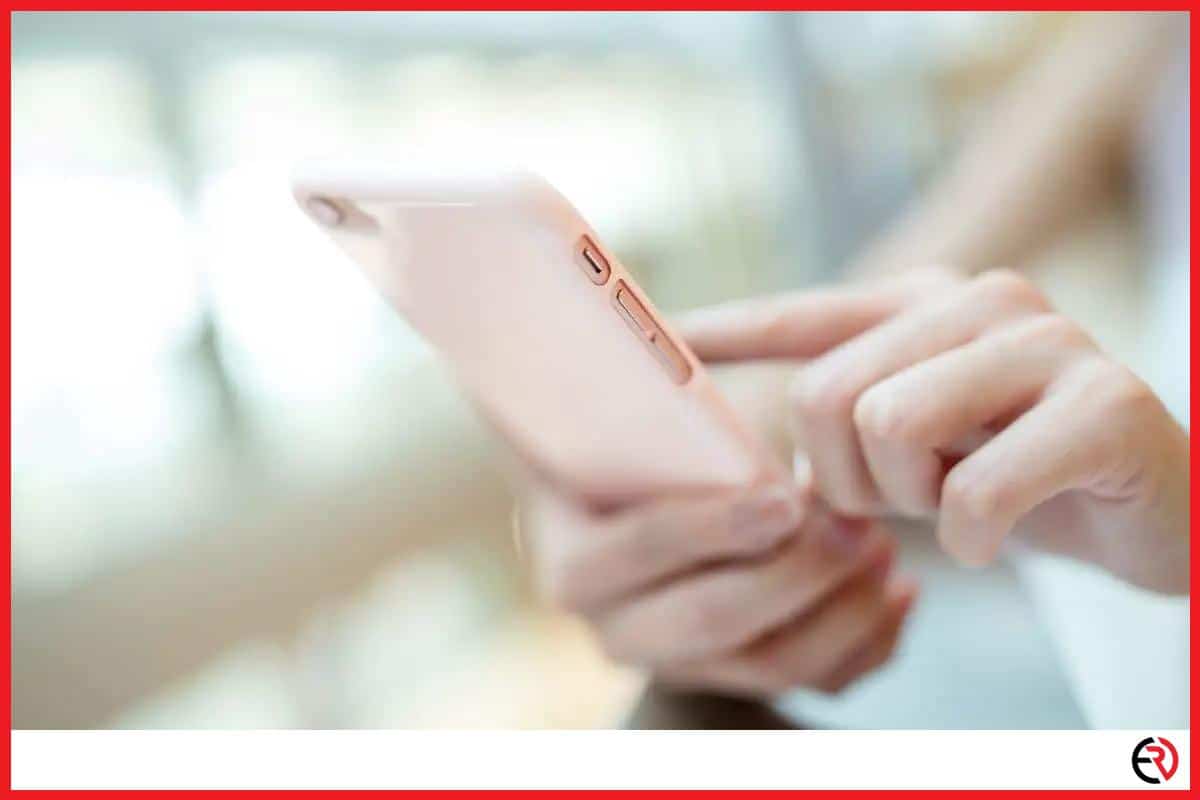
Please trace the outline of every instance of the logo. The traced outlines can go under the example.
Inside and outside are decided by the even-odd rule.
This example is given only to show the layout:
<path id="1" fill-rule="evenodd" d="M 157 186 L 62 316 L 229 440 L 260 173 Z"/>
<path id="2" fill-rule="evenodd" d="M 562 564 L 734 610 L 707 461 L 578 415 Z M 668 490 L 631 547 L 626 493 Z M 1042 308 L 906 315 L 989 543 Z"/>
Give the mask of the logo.
<path id="1" fill-rule="evenodd" d="M 1133 750 L 1131 762 L 1133 771 L 1143 781 L 1150 784 L 1158 784 L 1168 781 L 1175 773 L 1179 764 L 1178 754 L 1173 744 L 1168 739 L 1161 737 L 1148 737 L 1140 741 Z"/>

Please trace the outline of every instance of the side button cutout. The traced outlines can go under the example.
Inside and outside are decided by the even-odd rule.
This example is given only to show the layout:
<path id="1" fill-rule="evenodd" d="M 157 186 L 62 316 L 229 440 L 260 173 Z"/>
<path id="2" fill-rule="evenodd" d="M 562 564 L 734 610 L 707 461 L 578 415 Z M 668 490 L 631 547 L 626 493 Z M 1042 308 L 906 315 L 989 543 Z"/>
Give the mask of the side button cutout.
<path id="1" fill-rule="evenodd" d="M 619 281 L 613 297 L 613 305 L 629 325 L 639 336 L 675 383 L 684 384 L 690 379 L 692 372 L 691 366 L 680 350 L 668 337 L 642 303 L 636 298 L 623 281 Z"/>
<path id="2" fill-rule="evenodd" d="M 637 298 L 633 296 L 631 292 L 623 281 L 619 281 L 617 287 L 614 298 L 617 309 L 632 327 L 645 338 L 649 338 L 658 328 L 649 313 Z"/>
<path id="3" fill-rule="evenodd" d="M 592 282 L 598 285 L 603 285 L 608 281 L 611 274 L 611 267 L 599 249 L 589 237 L 582 236 L 577 246 L 576 259 L 582 269 Z"/>

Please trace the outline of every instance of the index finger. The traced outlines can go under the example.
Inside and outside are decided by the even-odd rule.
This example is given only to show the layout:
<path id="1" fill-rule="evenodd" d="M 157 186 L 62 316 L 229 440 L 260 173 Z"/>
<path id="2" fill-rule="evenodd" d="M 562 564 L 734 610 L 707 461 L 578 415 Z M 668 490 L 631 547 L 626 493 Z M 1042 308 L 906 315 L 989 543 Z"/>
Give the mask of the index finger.
<path id="1" fill-rule="evenodd" d="M 950 271 L 931 269 L 913 271 L 898 278 L 869 285 L 838 288 L 804 290 L 770 297 L 731 302 L 692 312 L 681 319 L 678 327 L 685 340 L 700 359 L 707 362 L 719 362 L 772 359 L 807 359 L 815 357 L 877 325 L 917 299 L 925 296 L 952 280 Z"/>

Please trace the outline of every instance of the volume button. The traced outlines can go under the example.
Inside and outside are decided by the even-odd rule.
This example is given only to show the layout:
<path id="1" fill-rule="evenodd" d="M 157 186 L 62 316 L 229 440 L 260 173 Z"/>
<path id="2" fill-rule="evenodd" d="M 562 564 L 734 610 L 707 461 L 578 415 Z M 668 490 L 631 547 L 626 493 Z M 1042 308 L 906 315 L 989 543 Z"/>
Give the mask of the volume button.
<path id="1" fill-rule="evenodd" d="M 613 304 L 627 324 L 636 332 L 674 382 L 684 384 L 691 378 L 692 367 L 682 353 L 659 326 L 649 312 L 623 282 L 618 282 L 613 298 Z"/>
<path id="2" fill-rule="evenodd" d="M 684 384 L 690 379 L 692 371 L 691 365 L 679 350 L 661 330 L 652 334 L 650 338 L 651 346 L 656 356 L 670 374 L 675 383 Z"/>
<path id="3" fill-rule="evenodd" d="M 657 326 L 648 311 L 637 299 L 623 282 L 619 282 L 614 297 L 614 303 L 618 310 L 630 325 L 648 338 L 657 330 Z"/>

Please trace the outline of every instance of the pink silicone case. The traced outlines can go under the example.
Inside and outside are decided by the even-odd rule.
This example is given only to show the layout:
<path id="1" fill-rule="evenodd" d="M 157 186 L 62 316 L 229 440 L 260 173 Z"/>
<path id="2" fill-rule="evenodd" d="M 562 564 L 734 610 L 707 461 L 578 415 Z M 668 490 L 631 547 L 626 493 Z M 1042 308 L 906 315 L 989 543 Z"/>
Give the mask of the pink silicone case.
<path id="1" fill-rule="evenodd" d="M 538 473 L 593 506 L 609 506 L 656 495 L 749 485 L 780 473 L 777 465 L 739 423 L 701 366 L 610 251 L 564 198 L 541 178 L 523 173 L 425 177 L 384 165 L 306 164 L 294 176 L 294 194 L 299 203 L 363 269 L 388 300 L 444 356 L 486 417 Z M 691 375 L 683 385 L 677 383 L 614 305 L 614 292 L 623 281 L 691 365 Z M 591 280 L 579 250 L 584 235 L 598 246 L 612 273 L 601 286 Z"/>

